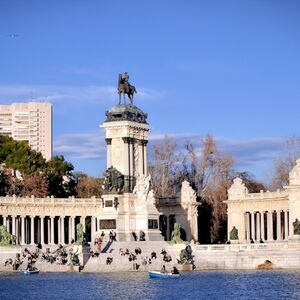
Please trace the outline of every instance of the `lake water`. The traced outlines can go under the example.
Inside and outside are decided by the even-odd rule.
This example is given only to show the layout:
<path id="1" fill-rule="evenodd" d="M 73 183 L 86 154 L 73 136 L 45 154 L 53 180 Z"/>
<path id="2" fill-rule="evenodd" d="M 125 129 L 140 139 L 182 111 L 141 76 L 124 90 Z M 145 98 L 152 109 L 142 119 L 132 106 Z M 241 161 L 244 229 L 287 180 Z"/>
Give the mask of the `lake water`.
<path id="1" fill-rule="evenodd" d="M 17 273 L 0 273 L 0 299 L 85 299 L 198 299 L 300 299 L 300 271 L 203 271 L 197 272 L 183 273 L 180 279 L 150 279 L 147 273 L 137 273 L 133 272 L 125 273 L 107 273 L 103 274 L 99 273 L 95 274 L 91 273 L 41 273 L 37 275 L 24 275 Z"/>

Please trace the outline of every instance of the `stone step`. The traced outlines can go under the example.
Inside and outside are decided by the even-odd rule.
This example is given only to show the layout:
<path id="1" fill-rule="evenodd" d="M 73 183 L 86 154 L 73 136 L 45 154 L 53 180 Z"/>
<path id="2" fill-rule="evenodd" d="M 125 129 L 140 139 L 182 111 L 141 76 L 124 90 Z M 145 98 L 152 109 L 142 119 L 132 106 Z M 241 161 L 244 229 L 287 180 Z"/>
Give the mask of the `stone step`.
<path id="1" fill-rule="evenodd" d="M 177 262 L 176 257 L 177 251 L 173 249 L 171 244 L 163 241 L 152 242 L 141 242 L 113 242 L 108 248 L 107 252 L 102 253 L 97 257 L 90 257 L 84 269 L 87 272 L 100 271 L 116 271 L 114 270 L 130 271 L 135 269 L 135 264 L 139 264 L 139 270 L 145 271 L 154 270 L 160 270 L 164 264 L 170 270 Z M 121 255 L 119 251 L 122 248 L 124 252 L 127 248 L 129 252 L 135 254 L 134 250 L 138 247 L 140 248 L 142 253 L 136 256 L 136 260 L 132 262 L 129 262 L 129 255 Z M 172 261 L 167 263 L 163 261 L 163 256 L 161 253 L 161 249 L 165 249 L 168 254 L 172 257 Z M 157 253 L 157 259 L 152 259 L 150 264 L 148 263 L 150 258 L 153 251 Z M 108 257 L 114 259 L 110 266 L 106 264 L 106 263 Z M 147 264 L 143 266 L 143 259 L 147 259 Z M 102 249 L 106 247 L 106 243 L 102 243 Z M 93 246 L 91 250 L 96 250 L 98 246 Z"/>

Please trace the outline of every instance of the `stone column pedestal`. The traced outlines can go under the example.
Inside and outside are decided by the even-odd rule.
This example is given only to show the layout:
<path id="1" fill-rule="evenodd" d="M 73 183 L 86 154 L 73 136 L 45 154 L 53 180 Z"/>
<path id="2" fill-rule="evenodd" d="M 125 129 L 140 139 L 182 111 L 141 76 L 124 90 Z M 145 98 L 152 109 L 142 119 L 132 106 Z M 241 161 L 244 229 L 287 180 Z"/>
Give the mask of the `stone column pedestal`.
<path id="1" fill-rule="evenodd" d="M 300 243 L 300 235 L 296 235 L 294 234 L 289 237 L 289 242 L 298 243 Z"/>
<path id="2" fill-rule="evenodd" d="M 90 246 L 86 245 L 85 246 L 79 245 L 74 245 L 73 248 L 73 252 L 78 254 L 79 260 L 80 260 L 80 264 L 83 268 L 89 259 L 90 255 Z"/>

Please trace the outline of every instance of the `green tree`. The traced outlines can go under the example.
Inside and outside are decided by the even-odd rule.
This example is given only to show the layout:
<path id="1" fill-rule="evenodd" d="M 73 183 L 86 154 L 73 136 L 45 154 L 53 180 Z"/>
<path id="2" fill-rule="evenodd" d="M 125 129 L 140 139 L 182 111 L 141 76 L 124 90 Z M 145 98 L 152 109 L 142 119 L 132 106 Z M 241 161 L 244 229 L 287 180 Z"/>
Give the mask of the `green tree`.
<path id="1" fill-rule="evenodd" d="M 45 173 L 45 177 L 47 181 L 48 185 L 48 194 L 57 197 L 63 197 L 61 198 L 72 196 L 76 196 L 76 186 L 77 182 L 73 173 L 74 167 L 70 162 L 65 161 L 64 156 L 60 155 L 61 156 L 54 156 L 51 160 L 46 163 Z"/>
<path id="2" fill-rule="evenodd" d="M 0 163 L 4 164 L 6 168 L 11 168 L 11 169 L 20 171 L 23 174 L 29 175 L 34 173 L 44 168 L 45 166 L 45 160 L 40 152 L 35 152 L 37 151 L 31 149 L 29 145 L 26 141 L 16 141 L 9 137 L 5 136 L 0 136 Z"/>

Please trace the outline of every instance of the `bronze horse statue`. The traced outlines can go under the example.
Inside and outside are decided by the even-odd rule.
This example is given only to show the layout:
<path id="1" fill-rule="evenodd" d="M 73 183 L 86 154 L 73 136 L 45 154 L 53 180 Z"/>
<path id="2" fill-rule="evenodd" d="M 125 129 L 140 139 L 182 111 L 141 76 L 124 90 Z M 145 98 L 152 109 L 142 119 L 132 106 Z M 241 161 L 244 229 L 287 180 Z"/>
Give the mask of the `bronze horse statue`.
<path id="1" fill-rule="evenodd" d="M 129 76 L 127 72 L 123 73 L 125 74 L 119 74 L 118 83 L 119 105 L 120 103 L 121 105 L 121 94 L 123 94 L 124 98 L 124 104 L 126 104 L 125 101 L 125 93 L 128 97 L 132 106 L 133 102 L 134 93 L 137 93 L 135 86 L 131 85 L 128 80 L 129 78 Z"/>

